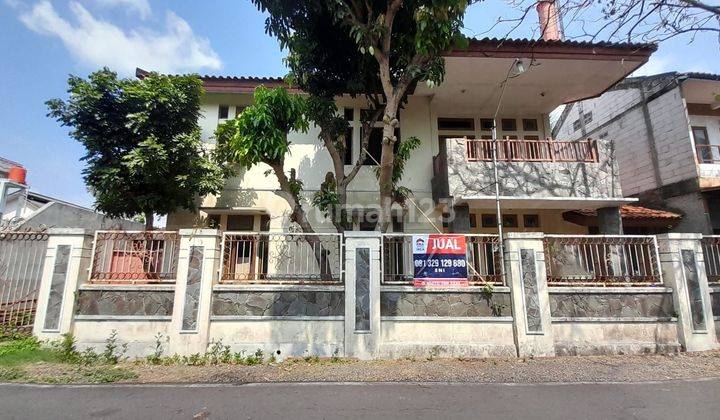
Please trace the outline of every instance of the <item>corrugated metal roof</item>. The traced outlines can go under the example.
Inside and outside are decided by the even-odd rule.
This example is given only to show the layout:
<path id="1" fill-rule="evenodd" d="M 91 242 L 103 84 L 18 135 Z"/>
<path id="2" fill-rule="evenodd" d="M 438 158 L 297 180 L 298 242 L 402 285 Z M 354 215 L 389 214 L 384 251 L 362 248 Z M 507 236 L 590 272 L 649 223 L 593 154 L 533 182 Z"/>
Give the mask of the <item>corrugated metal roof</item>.
<path id="1" fill-rule="evenodd" d="M 487 37 L 485 38 L 469 38 L 471 44 L 476 43 L 481 44 L 485 43 L 518 47 L 569 47 L 586 49 L 593 48 L 606 48 L 626 50 L 644 50 L 652 52 L 657 50 L 657 45 L 653 43 L 637 43 L 615 42 L 603 41 L 599 42 L 585 41 L 563 40 L 525 39 L 509 39 L 491 38 Z"/>

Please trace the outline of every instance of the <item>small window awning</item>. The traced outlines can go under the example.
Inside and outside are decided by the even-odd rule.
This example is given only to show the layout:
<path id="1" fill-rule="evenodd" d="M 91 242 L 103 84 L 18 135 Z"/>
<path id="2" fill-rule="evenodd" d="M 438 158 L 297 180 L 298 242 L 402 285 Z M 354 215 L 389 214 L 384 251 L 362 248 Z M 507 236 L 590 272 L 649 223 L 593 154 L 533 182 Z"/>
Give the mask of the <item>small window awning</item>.
<path id="1" fill-rule="evenodd" d="M 624 226 L 635 227 L 673 228 L 681 221 L 682 215 L 664 210 L 652 209 L 635 205 L 624 205 L 620 207 L 621 211 L 621 216 Z M 570 222 L 583 226 L 598 226 L 598 220 L 597 211 L 594 209 L 581 209 L 569 211 L 563 213 L 563 219 Z"/>

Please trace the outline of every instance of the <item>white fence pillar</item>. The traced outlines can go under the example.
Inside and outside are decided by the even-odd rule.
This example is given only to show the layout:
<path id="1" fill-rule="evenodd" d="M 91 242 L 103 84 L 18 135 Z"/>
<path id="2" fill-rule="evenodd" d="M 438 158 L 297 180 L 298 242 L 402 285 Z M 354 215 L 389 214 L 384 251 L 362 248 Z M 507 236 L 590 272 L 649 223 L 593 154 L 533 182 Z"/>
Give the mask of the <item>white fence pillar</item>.
<path id="1" fill-rule="evenodd" d="M 180 229 L 180 244 L 172 319 L 171 334 L 169 342 L 170 353 L 184 354 L 205 353 L 210 339 L 209 335 L 213 285 L 216 283 L 220 260 L 221 239 L 219 231 L 210 229 Z"/>
<path id="2" fill-rule="evenodd" d="M 672 288 L 674 305 L 678 318 L 678 329 L 679 341 L 686 351 L 700 351 L 718 348 L 718 344 L 711 306 L 710 295 L 701 244 L 702 234 L 686 233 L 671 233 L 657 236 L 664 284 Z"/>
<path id="3" fill-rule="evenodd" d="M 79 285 L 85 282 L 88 278 L 92 249 L 92 235 L 84 229 L 64 228 L 64 229 L 49 229 L 48 248 L 38 293 L 37 310 L 33 330 L 33 334 L 41 340 L 58 340 L 61 335 L 72 331 L 75 307 L 75 295 Z"/>
<path id="4" fill-rule="evenodd" d="M 543 239 L 543 233 L 530 233 L 512 232 L 507 234 L 504 240 L 505 250 L 505 258 L 506 280 L 511 292 L 512 310 L 518 356 L 522 357 L 531 356 L 551 356 L 555 355 L 546 272 Z"/>
<path id="5" fill-rule="evenodd" d="M 380 255 L 382 236 L 377 232 L 345 232 L 345 333 L 344 348 L 346 357 L 356 357 L 362 359 L 371 359 L 377 357 L 381 337 L 380 324 L 380 291 L 381 265 Z"/>

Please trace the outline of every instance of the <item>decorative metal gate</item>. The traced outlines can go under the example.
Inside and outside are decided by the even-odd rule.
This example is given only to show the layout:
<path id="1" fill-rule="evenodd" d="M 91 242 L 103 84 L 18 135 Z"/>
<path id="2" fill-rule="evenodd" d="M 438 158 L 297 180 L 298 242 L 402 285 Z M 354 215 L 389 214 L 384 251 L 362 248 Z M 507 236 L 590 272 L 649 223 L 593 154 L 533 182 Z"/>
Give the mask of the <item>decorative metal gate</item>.
<path id="1" fill-rule="evenodd" d="M 46 255 L 48 235 L 46 233 L 29 231 L 25 232 L 0 231 L 0 333 L 5 331 L 24 330 L 32 328 L 36 307 L 38 291 Z"/>

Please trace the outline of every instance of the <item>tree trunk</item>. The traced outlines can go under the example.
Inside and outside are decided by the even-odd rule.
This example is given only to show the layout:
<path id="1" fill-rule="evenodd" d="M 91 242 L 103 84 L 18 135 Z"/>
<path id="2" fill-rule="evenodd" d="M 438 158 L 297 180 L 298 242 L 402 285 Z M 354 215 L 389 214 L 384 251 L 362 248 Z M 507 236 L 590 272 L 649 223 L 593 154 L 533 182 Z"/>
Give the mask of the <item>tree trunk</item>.
<path id="1" fill-rule="evenodd" d="M 320 271 L 321 279 L 327 281 L 332 280 L 332 271 L 329 260 L 329 252 L 323 245 L 318 235 L 313 235 L 315 232 L 308 220 L 298 196 L 294 195 L 292 190 L 291 183 L 284 172 L 284 165 L 281 163 L 268 163 L 272 168 L 278 180 L 283 197 L 289 203 L 291 210 L 290 219 L 299 225 L 303 232 L 312 235 L 306 235 L 305 238 L 309 246 L 313 248 L 314 255 Z"/>
<path id="2" fill-rule="evenodd" d="M 394 145 L 397 140 L 395 136 L 395 129 L 398 123 L 397 118 L 397 104 L 393 99 L 389 99 L 386 105 L 383 120 L 383 140 L 379 174 L 378 179 L 380 194 L 380 213 L 378 217 L 377 231 L 386 232 L 391 222 L 391 209 L 393 201 L 393 187 L 392 178 L 394 163 Z"/>
<path id="3" fill-rule="evenodd" d="M 145 230 L 149 231 L 154 229 L 154 215 L 152 211 L 146 211 L 144 212 L 145 224 Z"/>

